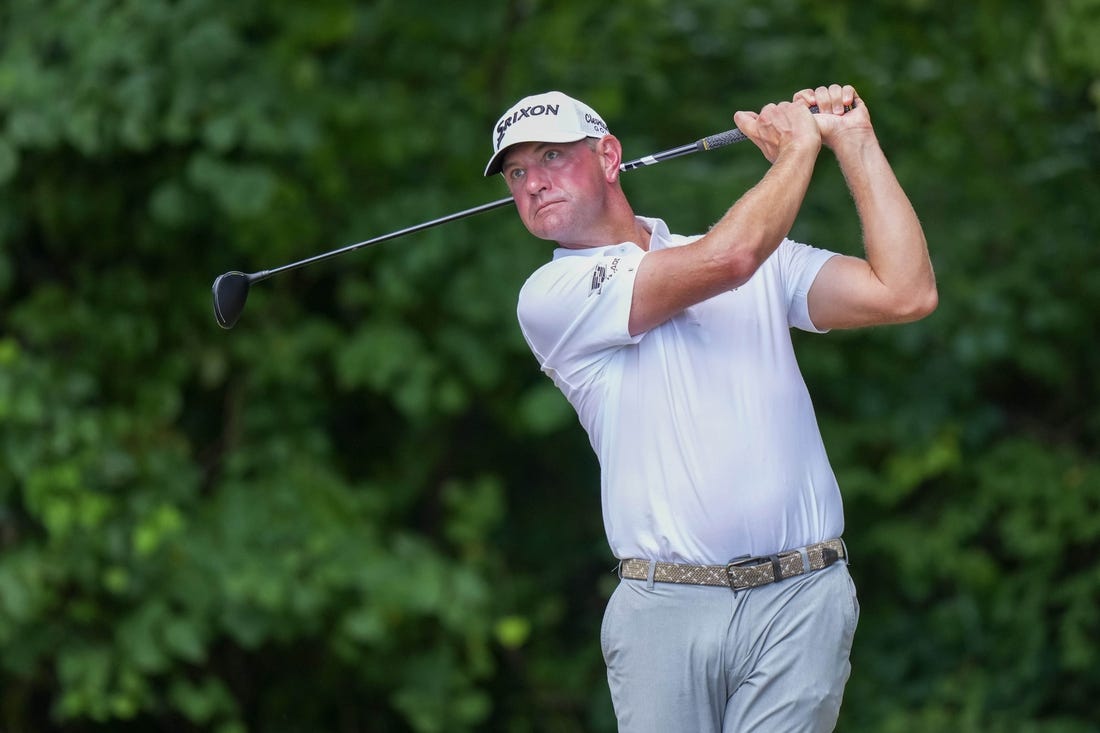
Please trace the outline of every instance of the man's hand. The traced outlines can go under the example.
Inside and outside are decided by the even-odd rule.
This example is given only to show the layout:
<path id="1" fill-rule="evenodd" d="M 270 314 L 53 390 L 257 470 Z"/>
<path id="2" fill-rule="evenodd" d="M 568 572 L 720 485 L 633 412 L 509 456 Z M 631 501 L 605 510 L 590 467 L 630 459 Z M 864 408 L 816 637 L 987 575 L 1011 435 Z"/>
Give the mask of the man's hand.
<path id="1" fill-rule="evenodd" d="M 861 136 L 874 136 L 868 108 L 851 85 L 832 84 L 828 86 L 820 86 L 815 89 L 802 89 L 793 96 L 793 103 L 809 107 L 817 104 L 820 113 L 813 117 L 819 128 L 823 145 L 834 150 L 841 141 Z"/>
<path id="2" fill-rule="evenodd" d="M 823 142 L 819 126 L 815 124 L 807 106 L 796 99 L 792 103 L 767 104 L 759 113 L 740 111 L 734 114 L 735 124 L 762 152 L 769 162 L 775 163 L 783 151 L 791 147 L 810 150 L 815 157 Z"/>

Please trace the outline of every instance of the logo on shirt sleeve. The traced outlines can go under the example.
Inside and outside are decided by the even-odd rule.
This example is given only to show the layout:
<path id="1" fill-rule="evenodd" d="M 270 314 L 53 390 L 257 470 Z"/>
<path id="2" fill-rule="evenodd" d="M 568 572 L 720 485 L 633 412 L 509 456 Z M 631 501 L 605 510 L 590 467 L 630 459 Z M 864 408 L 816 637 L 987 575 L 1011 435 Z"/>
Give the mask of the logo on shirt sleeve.
<path id="1" fill-rule="evenodd" d="M 602 262 L 596 265 L 592 272 L 589 295 L 598 295 L 602 293 L 603 285 L 613 277 L 618 270 L 621 258 L 616 257 L 611 259 L 605 263 Z"/>

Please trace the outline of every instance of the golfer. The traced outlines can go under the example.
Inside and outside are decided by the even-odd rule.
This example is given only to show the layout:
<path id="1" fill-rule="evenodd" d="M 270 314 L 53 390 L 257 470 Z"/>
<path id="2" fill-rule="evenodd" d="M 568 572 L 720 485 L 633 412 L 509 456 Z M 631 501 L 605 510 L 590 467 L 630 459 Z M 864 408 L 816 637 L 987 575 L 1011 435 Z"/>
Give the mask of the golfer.
<path id="1" fill-rule="evenodd" d="M 622 579 L 605 608 L 601 640 L 618 727 L 625 733 L 701 733 L 831 731 L 838 717 L 859 610 L 847 564 L 841 496 L 792 347 L 790 328 L 813 332 L 913 321 L 934 311 L 938 296 L 922 227 L 876 139 L 869 107 L 851 86 L 832 85 L 798 91 L 790 102 L 766 105 L 760 112 L 737 111 L 733 120 L 771 163 L 765 175 L 702 236 L 672 235 L 663 220 L 636 215 L 619 184 L 622 147 L 596 110 L 557 91 L 527 97 L 510 108 L 492 129 L 493 153 L 484 174 L 503 173 L 525 227 L 538 238 L 557 242 L 552 259 L 529 278 L 519 295 L 518 314 L 523 334 L 539 363 L 576 410 L 600 462 L 604 525 Z M 846 179 L 862 226 L 864 258 L 847 256 L 788 240 L 823 145 L 833 152 Z"/>

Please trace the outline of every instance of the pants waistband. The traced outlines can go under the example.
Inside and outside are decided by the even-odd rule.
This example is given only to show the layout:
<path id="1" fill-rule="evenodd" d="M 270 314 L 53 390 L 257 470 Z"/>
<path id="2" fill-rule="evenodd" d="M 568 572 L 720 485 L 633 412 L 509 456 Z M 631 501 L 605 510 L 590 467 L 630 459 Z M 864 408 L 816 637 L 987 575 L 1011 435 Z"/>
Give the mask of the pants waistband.
<path id="1" fill-rule="evenodd" d="M 619 570 L 620 578 L 636 580 L 650 580 L 657 582 L 728 587 L 736 591 L 765 585 L 796 576 L 823 569 L 848 556 L 843 539 L 836 538 L 774 555 L 736 558 L 724 565 L 696 565 L 671 563 L 638 559 L 625 559 L 620 561 Z"/>

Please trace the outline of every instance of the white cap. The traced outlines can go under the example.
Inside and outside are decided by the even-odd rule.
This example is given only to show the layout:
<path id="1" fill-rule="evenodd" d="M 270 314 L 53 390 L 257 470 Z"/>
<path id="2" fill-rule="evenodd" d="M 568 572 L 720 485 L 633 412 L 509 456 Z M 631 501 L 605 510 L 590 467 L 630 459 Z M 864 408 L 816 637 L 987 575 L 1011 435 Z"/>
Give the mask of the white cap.
<path id="1" fill-rule="evenodd" d="M 607 126 L 599 115 L 589 106 L 558 91 L 551 91 L 523 98 L 512 106 L 499 120 L 492 131 L 493 155 L 486 166 L 484 175 L 488 176 L 501 172 L 503 155 L 507 148 L 515 144 L 527 142 L 548 142 L 561 143 L 578 141 L 587 137 L 600 138 L 610 133 Z"/>

